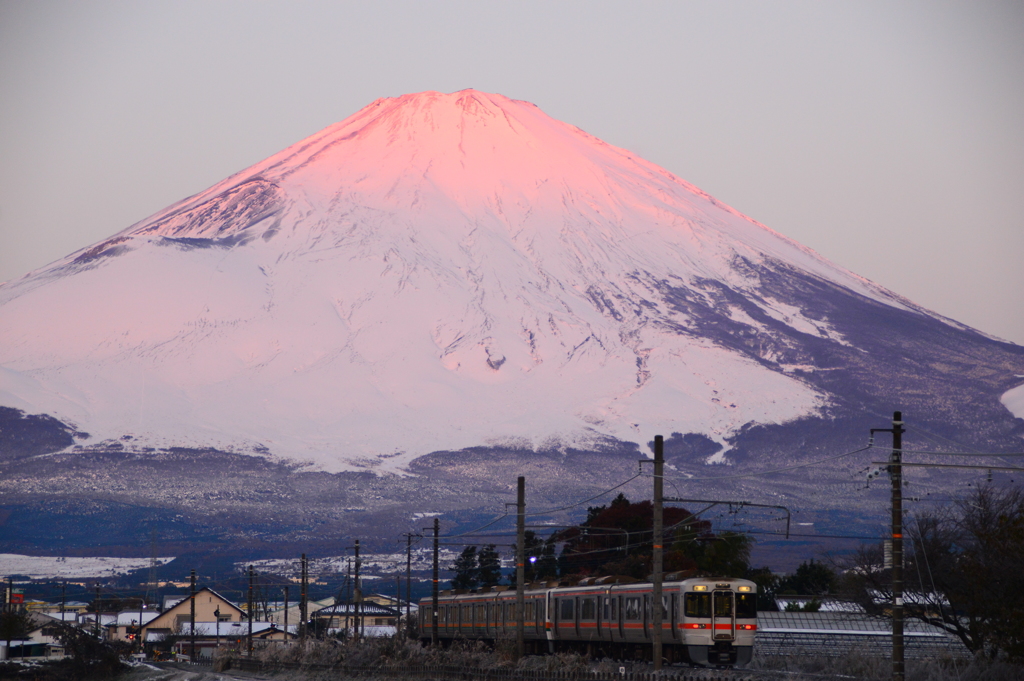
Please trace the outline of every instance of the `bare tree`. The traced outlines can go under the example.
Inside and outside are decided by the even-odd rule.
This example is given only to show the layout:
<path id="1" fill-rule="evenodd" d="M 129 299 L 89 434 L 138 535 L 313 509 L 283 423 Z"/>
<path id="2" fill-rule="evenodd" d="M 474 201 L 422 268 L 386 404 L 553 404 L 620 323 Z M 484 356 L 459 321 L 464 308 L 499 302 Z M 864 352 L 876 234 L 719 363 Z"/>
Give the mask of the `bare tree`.
<path id="1" fill-rule="evenodd" d="M 1024 582 L 1019 576 L 1024 560 L 1024 492 L 1018 487 L 981 486 L 970 494 L 941 509 L 919 515 L 909 525 L 906 560 L 904 606 L 906 616 L 930 623 L 958 637 L 969 650 L 995 657 L 1003 654 L 1012 659 L 1024 660 Z M 862 546 L 848 563 L 845 582 L 848 594 L 863 605 L 868 612 L 887 617 L 891 596 L 891 570 L 885 567 L 883 546 Z"/>

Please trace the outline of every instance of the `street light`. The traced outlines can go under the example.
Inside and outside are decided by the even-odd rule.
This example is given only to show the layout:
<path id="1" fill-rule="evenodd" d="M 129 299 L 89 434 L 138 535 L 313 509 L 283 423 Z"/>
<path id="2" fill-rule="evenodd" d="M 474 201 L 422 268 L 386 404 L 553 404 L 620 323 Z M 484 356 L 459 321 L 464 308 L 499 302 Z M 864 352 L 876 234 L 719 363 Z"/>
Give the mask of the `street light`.
<path id="1" fill-rule="evenodd" d="M 214 613 L 216 620 L 216 645 L 215 650 L 219 649 L 219 629 L 220 617 L 221 613 L 218 606 Z"/>

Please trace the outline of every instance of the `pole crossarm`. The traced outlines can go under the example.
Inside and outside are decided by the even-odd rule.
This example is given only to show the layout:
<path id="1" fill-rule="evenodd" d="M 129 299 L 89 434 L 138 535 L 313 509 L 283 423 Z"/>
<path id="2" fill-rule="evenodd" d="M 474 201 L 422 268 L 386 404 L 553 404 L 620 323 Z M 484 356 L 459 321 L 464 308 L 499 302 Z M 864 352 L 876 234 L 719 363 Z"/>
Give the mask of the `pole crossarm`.
<path id="1" fill-rule="evenodd" d="M 786 532 L 786 538 L 790 538 L 791 512 L 786 506 L 761 504 L 745 501 L 725 500 L 688 499 L 672 497 L 664 497 L 664 502 L 679 503 L 695 503 L 710 504 L 709 508 L 719 504 L 726 504 L 740 508 L 745 506 L 776 509 L 785 511 L 787 523 Z"/>

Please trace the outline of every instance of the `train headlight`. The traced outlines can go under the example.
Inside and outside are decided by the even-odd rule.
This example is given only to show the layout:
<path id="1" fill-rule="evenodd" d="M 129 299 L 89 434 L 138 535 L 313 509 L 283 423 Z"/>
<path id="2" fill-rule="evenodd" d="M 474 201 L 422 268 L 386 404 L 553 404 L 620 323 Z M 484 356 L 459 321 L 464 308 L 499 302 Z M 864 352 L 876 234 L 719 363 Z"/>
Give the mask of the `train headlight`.
<path id="1" fill-rule="evenodd" d="M 747 592 L 751 591 L 751 587 L 749 586 L 739 586 L 737 591 L 743 592 Z"/>
<path id="2" fill-rule="evenodd" d="M 693 587 L 694 591 L 706 591 L 707 589 L 707 585 L 696 585 Z"/>

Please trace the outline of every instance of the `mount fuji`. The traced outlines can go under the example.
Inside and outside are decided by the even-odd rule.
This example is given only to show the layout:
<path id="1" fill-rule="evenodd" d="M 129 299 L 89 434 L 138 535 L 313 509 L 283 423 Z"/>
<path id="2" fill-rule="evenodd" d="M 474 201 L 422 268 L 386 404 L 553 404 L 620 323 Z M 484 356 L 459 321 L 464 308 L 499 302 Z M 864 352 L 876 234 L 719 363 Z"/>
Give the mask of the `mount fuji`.
<path id="1" fill-rule="evenodd" d="M 190 466 L 271 469 L 352 481 L 350 502 L 384 516 L 413 489 L 434 490 L 448 479 L 447 493 L 422 492 L 436 511 L 472 507 L 484 497 L 450 498 L 458 486 L 506 490 L 511 469 L 542 457 L 552 499 L 608 480 L 608 471 L 634 463 L 655 432 L 670 435 L 666 456 L 679 474 L 699 474 L 713 464 L 754 469 L 799 461 L 861 442 L 898 408 L 923 436 L 969 447 L 1019 447 L 1024 424 L 999 401 L 1024 376 L 1024 348 L 976 332 L 864 279 L 732 209 L 671 173 L 545 114 L 532 104 L 467 89 L 453 94 L 430 92 L 378 100 L 347 119 L 113 236 L 0 288 L 0 454 L 9 473 L 4 494 L 68 495 L 54 461 L 91 470 L 97 499 L 171 508 L 131 486 L 118 493 L 112 469 L 126 471 L 187 457 Z M 764 496 L 766 488 L 752 483 L 744 491 Z"/>

